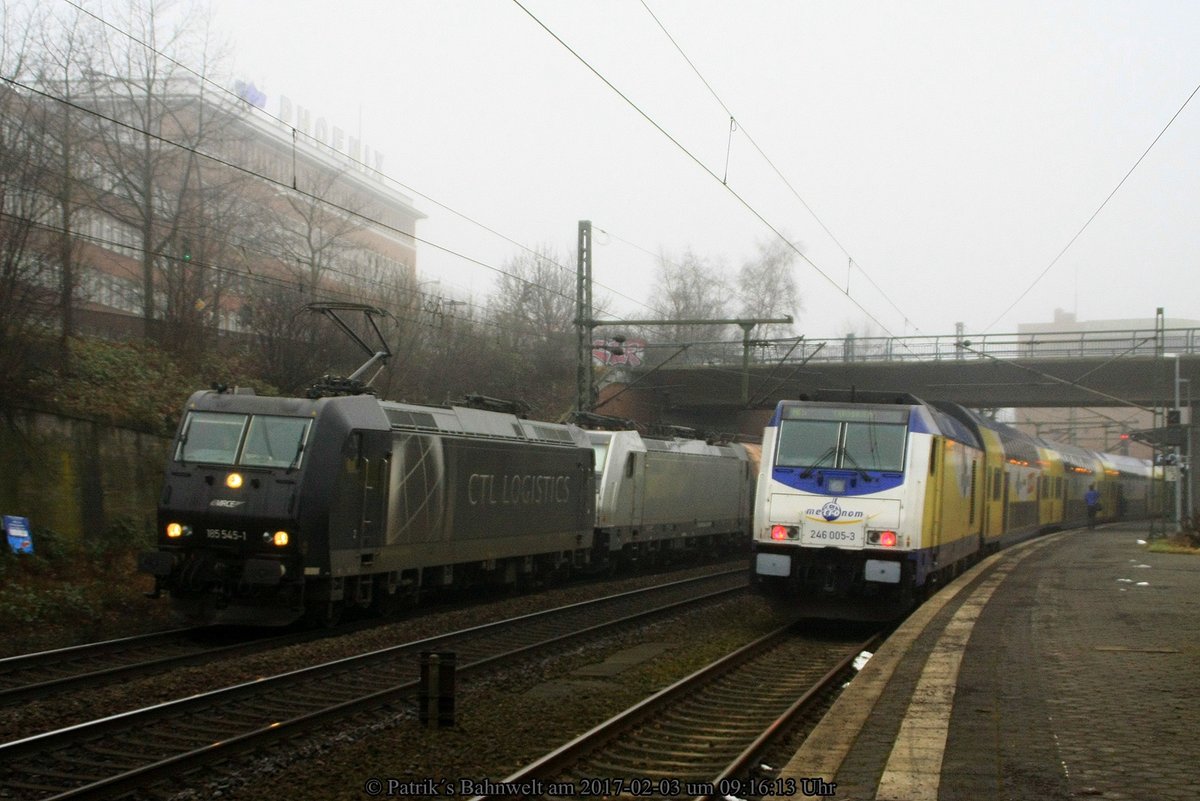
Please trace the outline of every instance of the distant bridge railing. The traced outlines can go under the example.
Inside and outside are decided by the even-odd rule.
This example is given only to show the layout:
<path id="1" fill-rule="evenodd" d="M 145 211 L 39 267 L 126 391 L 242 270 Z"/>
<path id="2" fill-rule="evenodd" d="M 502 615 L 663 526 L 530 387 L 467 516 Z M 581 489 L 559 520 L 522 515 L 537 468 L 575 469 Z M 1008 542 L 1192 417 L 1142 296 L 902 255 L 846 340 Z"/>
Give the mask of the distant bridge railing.
<path id="1" fill-rule="evenodd" d="M 846 362 L 897 362 L 967 360 L 986 358 L 1025 359 L 1115 358 L 1122 356 L 1154 356 L 1159 352 L 1195 355 L 1200 351 L 1200 328 L 1172 328 L 1161 333 L 1153 329 L 992 334 L 952 336 L 864 337 L 849 336 L 833 339 L 750 339 L 748 361 L 752 364 L 782 364 Z M 746 362 L 744 343 L 741 339 L 679 345 L 649 345 L 644 360 L 646 366 L 740 366 Z"/>

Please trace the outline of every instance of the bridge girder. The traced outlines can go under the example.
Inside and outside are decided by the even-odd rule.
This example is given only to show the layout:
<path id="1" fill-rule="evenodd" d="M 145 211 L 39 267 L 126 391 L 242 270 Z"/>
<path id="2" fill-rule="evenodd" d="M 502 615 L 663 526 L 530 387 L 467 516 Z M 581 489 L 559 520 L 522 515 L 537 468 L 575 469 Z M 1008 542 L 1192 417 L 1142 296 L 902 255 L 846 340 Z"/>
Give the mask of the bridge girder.
<path id="1" fill-rule="evenodd" d="M 989 360 L 971 359 L 920 362 L 870 361 L 811 363 L 802 367 L 756 365 L 750 366 L 750 407 L 773 407 L 779 399 L 814 395 L 823 389 L 876 391 L 906 393 L 928 400 L 948 400 L 973 408 L 1138 406 L 1150 409 L 1174 404 L 1175 360 L 1133 356 L 1115 360 L 1098 358 Z M 664 412 L 724 408 L 746 408 L 742 400 L 742 371 L 734 367 L 704 367 L 672 369 L 668 367 L 644 376 L 635 389 L 638 395 Z M 1180 355 L 1179 369 L 1184 399 L 1190 395 L 1186 387 L 1195 386 L 1200 395 L 1200 355 Z"/>

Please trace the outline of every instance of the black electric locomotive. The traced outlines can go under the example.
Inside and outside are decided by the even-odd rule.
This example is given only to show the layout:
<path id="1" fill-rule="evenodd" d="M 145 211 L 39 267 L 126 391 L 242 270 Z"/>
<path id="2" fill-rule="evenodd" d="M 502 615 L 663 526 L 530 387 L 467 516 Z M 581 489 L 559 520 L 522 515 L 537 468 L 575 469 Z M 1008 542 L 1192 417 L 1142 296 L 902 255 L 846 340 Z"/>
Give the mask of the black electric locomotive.
<path id="1" fill-rule="evenodd" d="M 525 421 L 514 414 L 462 406 L 431 407 L 381 401 L 368 394 L 310 399 L 262 397 L 241 392 L 201 391 L 190 398 L 173 447 L 158 510 L 159 550 L 142 555 L 140 568 L 156 576 L 156 591 L 167 590 L 179 609 L 191 618 L 208 622 L 280 625 L 307 614 L 328 621 L 348 607 L 388 609 L 429 587 L 474 582 L 510 583 L 588 564 L 594 528 L 593 450 L 584 432 L 574 426 Z"/>

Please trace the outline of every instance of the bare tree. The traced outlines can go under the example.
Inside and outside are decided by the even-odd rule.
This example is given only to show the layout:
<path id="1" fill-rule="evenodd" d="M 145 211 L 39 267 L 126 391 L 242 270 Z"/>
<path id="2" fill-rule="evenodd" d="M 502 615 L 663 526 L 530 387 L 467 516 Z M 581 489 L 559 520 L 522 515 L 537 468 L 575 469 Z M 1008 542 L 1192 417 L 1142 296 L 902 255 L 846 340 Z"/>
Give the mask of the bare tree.
<path id="1" fill-rule="evenodd" d="M 322 300 L 357 301 L 376 306 L 386 303 L 389 293 L 399 299 L 406 277 L 390 275 L 377 264 L 376 256 L 356 238 L 369 211 L 336 202 L 347 172 L 314 166 L 297 178 L 303 188 L 277 197 L 264 211 L 266 218 L 258 244 L 268 255 L 259 268 L 270 279 L 255 282 L 249 289 L 242 310 L 242 323 L 258 343 L 268 378 L 279 387 L 298 388 L 314 378 L 313 365 L 337 362 L 344 350 L 340 336 L 331 337 L 314 316 L 302 312 L 305 304 Z"/>
<path id="2" fill-rule="evenodd" d="M 261 278 L 250 284 L 240 314 L 240 325 L 251 333 L 251 338 L 263 379 L 287 393 L 293 394 L 307 382 L 319 376 L 313 369 L 320 355 L 313 352 L 308 342 L 312 322 L 304 311 L 304 305 L 313 300 L 312 296 L 301 292 L 299 288 L 283 282 Z"/>
<path id="3" fill-rule="evenodd" d="M 289 277 L 306 291 L 316 291 L 328 282 L 333 284 L 344 283 L 355 278 L 351 265 L 366 248 L 353 236 L 364 228 L 363 220 L 369 218 L 371 210 L 338 202 L 340 183 L 348 178 L 347 171 L 312 165 L 297 176 L 298 190 L 284 195 L 283 199 L 270 209 L 271 222 L 264 240 L 266 244 L 283 265 Z"/>
<path id="4" fill-rule="evenodd" d="M 53 145 L 45 135 L 46 117 L 38 97 L 26 88 L 39 68 L 32 57 L 37 51 L 32 34 L 37 22 L 31 18 L 19 19 L 5 8 L 0 11 L 3 38 L 0 42 L 0 74 L 5 80 L 0 85 L 0 373 L 11 378 L 24 376 L 35 360 L 37 335 L 47 330 L 46 319 L 53 319 L 58 299 L 56 288 L 58 280 L 52 254 L 55 225 L 55 190 Z"/>
<path id="5" fill-rule="evenodd" d="M 790 243 L 777 238 L 758 243 L 758 251 L 755 257 L 744 262 L 738 274 L 737 291 L 739 306 L 739 315 L 744 318 L 775 318 L 798 314 L 802 306 L 793 268 L 798 253 Z M 783 337 L 793 335 L 793 327 L 780 324 L 758 326 L 755 335 L 759 338 Z"/>
<path id="6" fill-rule="evenodd" d="M 140 242 L 142 312 L 149 334 L 155 334 L 154 321 L 165 315 L 179 315 L 183 307 L 171 305 L 159 277 L 188 259 L 187 245 L 197 233 L 186 228 L 203 218 L 203 153 L 219 149 L 219 139 L 228 131 L 234 117 L 231 104 L 214 97 L 204 80 L 220 61 L 219 51 L 208 36 L 208 25 L 197 5 L 187 5 L 174 23 L 166 23 L 170 4 L 153 0 L 130 0 L 116 15 L 113 28 L 98 26 L 95 30 L 98 58 L 90 78 L 86 100 L 94 114 L 90 133 L 97 152 L 93 203 L 137 231 Z M 183 68 L 176 58 L 200 53 L 188 60 L 204 65 L 200 79 Z"/>
<path id="7" fill-rule="evenodd" d="M 419 369 L 423 351 L 431 325 L 424 311 L 424 299 L 418 289 L 414 271 L 407 269 L 398 269 L 383 259 L 369 257 L 356 271 L 358 277 L 352 290 L 358 301 L 381 309 L 386 314 L 378 323 L 384 342 L 392 356 L 373 384 L 381 397 L 401 397 L 410 388 L 414 371 Z M 370 342 L 374 332 L 364 332 L 364 341 Z"/>
<path id="8" fill-rule="evenodd" d="M 731 317 L 730 288 L 722 273 L 722 268 L 688 249 L 677 259 L 669 258 L 665 253 L 660 256 L 656 283 L 653 291 L 651 303 L 665 319 L 692 320 L 724 319 Z M 732 335 L 730 330 L 724 327 L 681 324 L 661 329 L 663 338 L 669 341 L 683 344 L 727 339 Z"/>
<path id="9" fill-rule="evenodd" d="M 522 376 L 516 368 L 521 356 L 497 337 L 495 326 L 483 318 L 477 305 L 472 302 L 448 302 L 443 298 L 427 298 L 428 302 L 420 317 L 422 333 L 402 391 L 394 394 L 407 400 L 433 403 L 454 402 L 471 393 L 515 398 L 523 396 Z"/>
<path id="10" fill-rule="evenodd" d="M 511 364 L 515 374 L 524 374 L 527 380 L 513 383 L 509 374 L 497 373 L 492 378 L 495 387 L 511 386 L 510 394 L 520 396 L 543 415 L 557 416 L 567 409 L 573 389 L 575 358 L 576 276 L 574 270 L 566 266 L 572 262 L 562 258 L 550 245 L 542 245 L 532 251 L 523 252 L 506 262 L 489 306 L 489 320 L 496 327 L 495 340 L 509 348 L 509 353 L 496 355 L 497 365 Z"/>
<path id="11" fill-rule="evenodd" d="M 502 336 L 511 337 L 511 341 L 527 348 L 534 342 L 540 348 L 559 349 L 565 341 L 569 349 L 575 317 L 575 273 L 550 245 L 542 245 L 534 250 L 521 253 L 505 262 L 489 306 L 491 318 L 502 330 Z"/>
<path id="12" fill-rule="evenodd" d="M 39 5 L 34 12 L 34 22 L 40 30 L 39 43 L 40 61 L 35 79 L 38 86 L 49 90 L 53 100 L 45 99 L 39 104 L 44 134 L 54 156 L 52 183 L 57 212 L 57 265 L 59 272 L 59 295 L 61 355 L 64 360 L 69 356 L 68 341 L 75 332 L 75 296 L 79 281 L 80 246 L 76 235 L 77 219 L 84 203 L 81 188 L 87 162 L 85 134 L 74 102 L 80 85 L 95 55 L 82 12 L 70 7 L 47 7 Z"/>

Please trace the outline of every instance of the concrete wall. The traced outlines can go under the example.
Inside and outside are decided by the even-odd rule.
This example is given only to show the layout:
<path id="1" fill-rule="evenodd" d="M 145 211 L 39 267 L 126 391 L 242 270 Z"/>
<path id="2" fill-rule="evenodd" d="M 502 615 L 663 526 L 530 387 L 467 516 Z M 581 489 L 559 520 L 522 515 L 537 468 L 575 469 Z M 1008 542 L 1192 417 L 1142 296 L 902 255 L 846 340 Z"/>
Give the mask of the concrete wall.
<path id="1" fill-rule="evenodd" d="M 92 421 L 35 412 L 15 411 L 0 418 L 0 514 L 26 516 L 33 527 L 49 528 L 72 540 L 103 530 L 118 519 L 130 520 L 148 532 L 153 531 L 155 511 L 170 439 Z"/>

